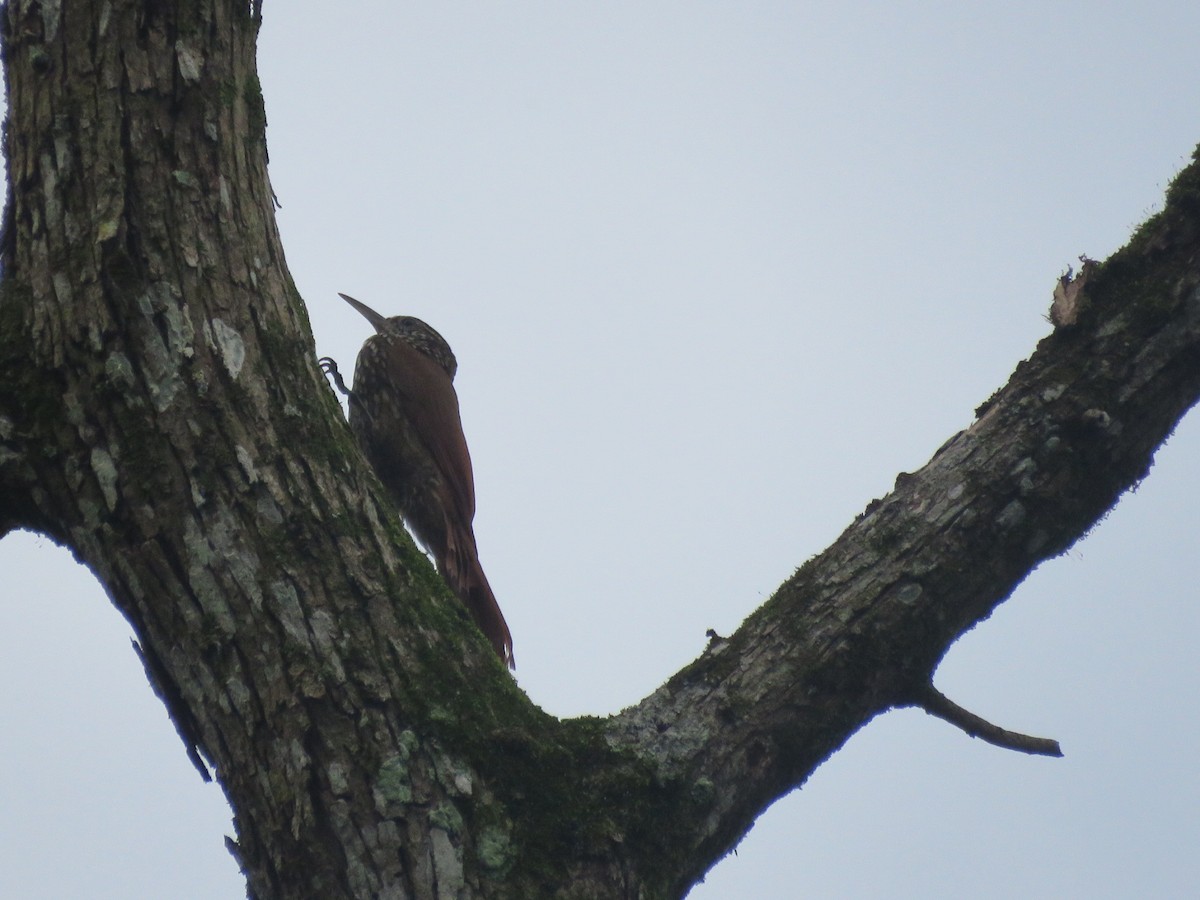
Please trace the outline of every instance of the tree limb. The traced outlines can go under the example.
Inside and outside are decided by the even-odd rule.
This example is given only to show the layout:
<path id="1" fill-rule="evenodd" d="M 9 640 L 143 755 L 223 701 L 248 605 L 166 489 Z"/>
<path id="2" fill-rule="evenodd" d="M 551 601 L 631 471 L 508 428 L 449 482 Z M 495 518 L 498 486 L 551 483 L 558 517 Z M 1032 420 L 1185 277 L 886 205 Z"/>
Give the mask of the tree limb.
<path id="1" fill-rule="evenodd" d="M 678 897 L 739 840 L 765 807 L 797 786 L 872 716 L 922 697 L 946 648 L 994 609 L 1039 562 L 1070 547 L 1148 470 L 1154 451 L 1200 394 L 1199 177 L 1195 163 L 1174 181 L 1165 210 L 1072 292 L 1055 329 L 967 427 L 863 513 L 828 550 L 803 565 L 760 610 L 639 704 L 608 720 L 553 720 L 521 694 L 410 539 L 352 440 L 318 368 L 303 306 L 285 269 L 266 171 L 264 113 L 254 68 L 255 9 L 206 0 L 182 5 L 78 0 L 68 18 L 25 0 L 4 7 L 10 201 L 1 248 L 0 527 L 36 527 L 66 545 L 95 572 L 131 626 L 185 740 L 210 762 L 237 815 L 237 854 L 255 897 Z"/>
<path id="2" fill-rule="evenodd" d="M 996 746 L 1029 754 L 1062 757 L 1060 745 L 1056 740 L 1031 736 L 1003 729 L 957 705 L 929 683 L 919 694 L 916 705 L 929 714 L 937 717 L 959 728 L 972 737 L 977 737 Z"/>
<path id="3" fill-rule="evenodd" d="M 926 701 L 933 672 L 952 642 L 992 612 L 1040 562 L 1065 551 L 1107 513 L 1121 494 L 1147 475 L 1154 453 L 1200 394 L 1200 167 L 1195 160 L 1173 182 L 1164 211 L 1144 225 L 1130 243 L 1102 265 L 1088 266 L 1088 284 L 1076 298 L 1072 322 L 1050 333 L 1003 387 L 978 409 L 976 421 L 947 441 L 920 472 L 898 476 L 894 492 L 871 504 L 828 550 L 806 562 L 726 643 L 717 643 L 660 689 L 607 724 L 611 742 L 653 758 L 661 773 L 704 787 L 688 815 L 692 852 L 684 857 L 705 866 L 721 858 L 772 801 L 796 788 L 861 726 L 886 709 Z M 679 889 L 703 873 L 685 868 L 679 872 Z M 932 700 L 931 708 L 962 725 L 947 705 Z"/>

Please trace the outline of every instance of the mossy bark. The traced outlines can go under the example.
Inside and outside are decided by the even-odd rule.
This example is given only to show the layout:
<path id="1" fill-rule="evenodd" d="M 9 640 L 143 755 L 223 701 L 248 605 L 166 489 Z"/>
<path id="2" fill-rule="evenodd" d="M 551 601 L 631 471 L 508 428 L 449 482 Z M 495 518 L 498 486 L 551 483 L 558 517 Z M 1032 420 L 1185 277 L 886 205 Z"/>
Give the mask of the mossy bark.
<path id="1" fill-rule="evenodd" d="M 4 10 L 4 49 L 9 88 L 9 196 L 0 251 L 0 530 L 36 528 L 67 546 L 92 569 L 135 630 L 148 673 L 201 771 L 213 770 L 236 812 L 236 851 L 255 897 L 677 897 L 738 841 L 765 806 L 794 788 L 873 715 L 915 702 L 952 640 L 988 614 L 1040 560 L 1066 549 L 1148 470 L 1153 451 L 1200 392 L 1197 166 L 1176 180 L 1165 212 L 1072 296 L 1071 313 L 981 411 L 979 419 L 856 521 L 829 551 L 805 564 L 757 614 L 637 706 L 607 720 L 555 721 L 528 702 L 410 540 L 355 447 L 316 366 L 306 314 L 284 265 L 266 169 L 265 116 L 254 65 L 257 9 L 247 3 L 12 0 Z"/>

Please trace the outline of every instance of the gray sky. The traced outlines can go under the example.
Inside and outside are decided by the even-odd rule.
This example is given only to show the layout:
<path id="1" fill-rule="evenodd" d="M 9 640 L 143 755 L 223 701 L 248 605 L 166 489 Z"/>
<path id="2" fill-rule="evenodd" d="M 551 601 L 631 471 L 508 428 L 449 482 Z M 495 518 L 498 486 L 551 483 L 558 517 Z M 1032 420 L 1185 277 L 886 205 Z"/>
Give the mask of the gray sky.
<path id="1" fill-rule="evenodd" d="M 460 361 L 457 383 L 476 472 L 480 554 L 514 634 L 519 682 L 539 705 L 558 715 L 605 714 L 637 701 L 702 650 L 706 628 L 729 632 L 799 564 L 825 547 L 901 471 L 920 467 L 1044 336 L 1053 280 L 1082 254 L 1106 257 L 1150 211 L 1200 136 L 1200 7 L 1179 3 L 841 3 L 827 13 L 789 3 L 328 4 L 296 0 L 266 6 L 259 63 L 268 107 L 271 170 L 291 272 L 308 303 L 319 349 L 350 367 L 369 326 L 335 296 L 344 290 L 382 311 L 424 317 L 450 341 Z M 1031 759 L 984 745 L 918 712 L 894 712 L 868 725 L 800 791 L 778 803 L 692 899 L 821 897 L 1184 897 L 1200 886 L 1200 780 L 1195 773 L 1199 556 L 1196 552 L 1200 424 L 1191 417 L 1169 442 L 1149 478 L 1086 541 L 1034 574 L 1002 609 L 953 648 L 935 680 L 951 698 L 1005 727 L 1061 739 L 1065 760 Z M 200 783 L 128 645 L 128 628 L 91 577 L 43 539 L 21 534 L 0 542 L 0 682 L 0 897 L 221 899 L 242 896 L 241 880 L 221 841 L 232 826 L 218 788 Z"/>

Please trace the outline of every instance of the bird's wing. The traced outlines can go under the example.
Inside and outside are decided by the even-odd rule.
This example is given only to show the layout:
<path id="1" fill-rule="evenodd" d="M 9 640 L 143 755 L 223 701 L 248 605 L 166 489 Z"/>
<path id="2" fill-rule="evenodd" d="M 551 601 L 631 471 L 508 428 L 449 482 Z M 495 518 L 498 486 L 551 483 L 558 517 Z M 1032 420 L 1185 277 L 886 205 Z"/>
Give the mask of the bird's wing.
<path id="1" fill-rule="evenodd" d="M 475 505 L 472 466 L 461 423 L 457 394 L 447 373 L 434 361 L 398 337 L 382 341 L 388 371 L 401 409 L 438 466 L 462 521 L 468 523 L 473 520 Z"/>

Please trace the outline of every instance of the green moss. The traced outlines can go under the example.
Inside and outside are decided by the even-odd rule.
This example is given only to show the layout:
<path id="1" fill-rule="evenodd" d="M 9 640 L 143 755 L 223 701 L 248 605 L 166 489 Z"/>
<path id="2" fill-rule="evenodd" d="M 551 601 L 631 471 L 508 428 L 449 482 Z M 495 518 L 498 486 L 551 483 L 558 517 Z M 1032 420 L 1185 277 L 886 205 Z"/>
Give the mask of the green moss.
<path id="1" fill-rule="evenodd" d="M 289 272 L 285 269 L 284 274 L 286 278 L 285 289 L 290 308 L 297 316 L 300 321 L 301 329 L 309 346 L 313 346 L 312 328 L 306 304 Z"/>
<path id="2" fill-rule="evenodd" d="M 227 79 L 220 82 L 217 88 L 217 96 L 221 105 L 227 109 L 232 109 L 234 103 L 238 95 L 237 87 L 235 82 Z"/>
<path id="3" fill-rule="evenodd" d="M 402 753 L 384 760 L 373 785 L 379 801 L 389 809 L 388 815 L 399 814 L 403 810 L 393 810 L 392 807 L 402 807 L 412 802 L 413 794 L 407 755 Z"/>
<path id="4" fill-rule="evenodd" d="M 1191 164 L 1181 171 L 1171 182 L 1166 193 L 1166 203 L 1169 208 L 1194 212 L 1200 211 L 1200 144 L 1193 151 Z"/>
<path id="5" fill-rule="evenodd" d="M 283 326 L 273 320 L 261 324 L 258 330 L 258 338 L 262 356 L 273 364 L 284 364 L 313 353 L 315 349 L 308 334 L 299 334 L 292 328 Z"/>
<path id="6" fill-rule="evenodd" d="M 1187 293 L 1176 290 L 1190 275 L 1190 248 L 1194 242 L 1193 236 L 1200 227 L 1200 147 L 1191 163 L 1173 179 L 1166 192 L 1164 209 L 1146 220 L 1134 233 L 1127 244 L 1094 270 L 1086 290 L 1093 305 L 1087 312 L 1107 319 L 1121 313 L 1135 316 L 1129 338 L 1135 341 L 1167 324 Z M 1179 262 L 1174 267 L 1163 263 L 1172 256 Z"/>
<path id="7" fill-rule="evenodd" d="M 172 179 L 178 184 L 189 189 L 198 190 L 200 186 L 199 180 L 190 172 L 183 170 L 172 170 Z"/>
<path id="8" fill-rule="evenodd" d="M 251 74 L 242 85 L 242 97 L 246 106 L 249 131 L 249 136 L 253 139 L 260 141 L 265 141 L 265 133 L 267 122 L 265 104 L 263 97 L 261 83 L 257 74 Z"/>
<path id="9" fill-rule="evenodd" d="M 510 868 L 515 859 L 511 839 L 507 830 L 497 827 L 484 827 L 478 831 L 476 852 L 480 865 L 486 870 L 497 873 L 501 873 Z"/>
<path id="10" fill-rule="evenodd" d="M 676 872 L 673 847 L 679 844 L 670 824 L 711 801 L 711 785 L 708 794 L 684 783 L 664 784 L 649 764 L 629 753 L 616 751 L 605 740 L 602 720 L 587 717 L 558 723 L 537 713 L 527 729 L 515 727 L 491 733 L 477 765 L 498 795 L 497 807 L 476 805 L 475 816 L 505 816 L 493 822 L 475 822 L 474 832 L 483 835 L 476 852 L 484 869 L 503 869 L 517 896 L 542 896 L 561 886 L 563 861 L 609 856 L 616 852 L 628 854 L 651 888 L 646 897 L 666 895 L 668 875 L 656 880 L 654 871 Z"/>
<path id="11" fill-rule="evenodd" d="M 449 803 L 442 803 L 431 809 L 429 817 L 431 824 L 441 829 L 451 835 L 458 835 L 462 833 L 464 823 L 462 815 L 454 805 Z"/>

